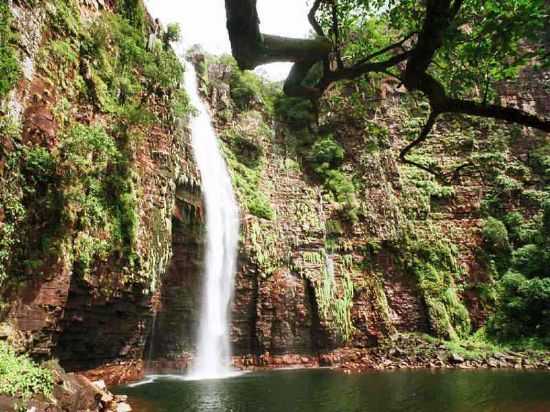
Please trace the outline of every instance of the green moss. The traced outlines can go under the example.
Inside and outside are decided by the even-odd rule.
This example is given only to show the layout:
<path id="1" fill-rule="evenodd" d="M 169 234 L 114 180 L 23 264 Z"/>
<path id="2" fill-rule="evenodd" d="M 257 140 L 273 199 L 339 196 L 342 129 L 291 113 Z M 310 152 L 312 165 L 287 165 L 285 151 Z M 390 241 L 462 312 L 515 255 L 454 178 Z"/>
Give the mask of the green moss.
<path id="1" fill-rule="evenodd" d="M 260 275 L 265 278 L 271 275 L 279 268 L 282 263 L 282 251 L 279 244 L 278 234 L 274 232 L 272 226 L 269 222 L 255 221 L 250 226 L 247 234 L 252 245 L 253 257 L 260 271 Z"/>
<path id="2" fill-rule="evenodd" d="M 420 240 L 412 241 L 405 241 L 407 250 L 405 264 L 416 277 L 420 291 L 425 302 L 432 331 L 436 336 L 448 339 L 455 339 L 467 336 L 470 332 L 470 321 L 469 314 L 458 295 L 455 278 L 459 278 L 461 271 L 456 261 L 457 251 L 447 242 L 441 240 L 429 241 Z"/>
<path id="3" fill-rule="evenodd" d="M 0 217 L 0 260 L 0 286 L 3 286 L 9 275 L 10 271 L 9 269 L 14 260 L 14 251 L 20 242 L 21 223 L 24 221 L 27 211 L 22 203 L 23 191 L 23 179 L 19 172 L 20 152 L 16 143 L 14 150 L 8 151 L 6 147 L 0 147 L 0 159 L 4 161 L 4 168 L 3 173 L 0 173 Z M 8 116 L 0 116 L 0 136 L 3 136 L 4 141 L 14 143 L 18 141 L 20 137 L 21 131 L 18 125 Z"/>
<path id="4" fill-rule="evenodd" d="M 40 394 L 46 396 L 51 396 L 53 389 L 53 375 L 49 370 L 42 368 L 25 356 L 16 354 L 15 352 L 6 342 L 0 341 L 0 394 L 21 398 L 26 401 L 33 396 Z"/>
<path id="5" fill-rule="evenodd" d="M 9 5 L 5 2 L 0 3 L 0 99 L 4 98 L 11 89 L 13 89 L 21 73 L 17 58 L 17 54 L 15 46 L 15 40 L 16 38 L 10 26 L 13 18 Z"/>
<path id="6" fill-rule="evenodd" d="M 352 180 L 348 175 L 339 168 L 344 159 L 344 150 L 342 146 L 338 144 L 332 135 L 325 135 L 315 142 L 309 150 L 306 158 L 313 168 L 315 173 L 322 181 L 324 185 L 334 197 L 335 201 L 340 205 L 344 212 L 344 216 L 352 222 L 358 222 L 358 209 L 359 205 L 355 195 L 356 190 Z"/>
<path id="7" fill-rule="evenodd" d="M 389 133 L 387 128 L 383 125 L 370 121 L 368 121 L 365 128 L 364 142 L 365 144 L 365 150 L 370 153 L 380 150 L 386 149 L 390 148 L 389 137 Z"/>
<path id="8" fill-rule="evenodd" d="M 265 193 L 260 188 L 261 179 L 265 158 L 261 147 L 243 134 L 228 129 L 223 137 L 225 142 L 224 147 L 227 162 L 231 172 L 233 183 L 237 190 L 241 205 L 244 205 L 250 213 L 260 218 L 270 220 L 274 218 L 275 214 L 272 208 L 269 200 Z"/>
<path id="9" fill-rule="evenodd" d="M 319 261 L 312 262 L 321 266 L 321 277 L 319 282 L 317 282 L 316 293 L 319 308 L 324 319 L 328 321 L 335 327 L 343 341 L 346 342 L 350 340 L 355 329 L 352 322 L 351 313 L 353 305 L 353 299 L 355 287 L 351 277 L 351 268 L 341 267 L 342 274 L 339 278 L 340 282 L 337 282 L 335 274 L 328 271 L 325 262 L 326 256 L 324 250 L 319 256 Z M 335 271 L 339 270 L 339 266 L 334 262 Z M 303 259 L 306 260 L 305 254 Z"/>
<path id="10" fill-rule="evenodd" d="M 62 36 L 76 36 L 80 33 L 81 29 L 80 13 L 78 8 L 78 4 L 73 0 L 59 0 L 54 2 L 50 1 L 46 3 L 46 7 L 49 17 L 48 21 L 51 27 L 51 31 Z"/>
<path id="11" fill-rule="evenodd" d="M 106 13 L 94 23 L 88 33 L 82 33 L 80 46 L 81 56 L 90 66 L 90 78 L 87 82 L 88 93 L 91 99 L 102 108 L 105 112 L 124 115 L 129 107 L 135 107 L 143 104 L 144 94 L 148 95 L 167 95 L 171 97 L 174 115 L 179 117 L 188 107 L 185 95 L 178 87 L 183 75 L 183 68 L 174 52 L 169 48 L 157 48 L 151 51 L 146 49 L 143 32 L 131 19 Z"/>
<path id="12" fill-rule="evenodd" d="M 80 232 L 75 243 L 75 260 L 83 274 L 91 269 L 93 260 L 105 260 L 109 255 L 117 252 L 122 254 L 127 260 L 131 260 L 136 246 L 138 221 L 137 212 L 138 203 L 131 175 L 130 166 L 123 153 L 109 134 L 100 126 L 85 126 L 77 124 L 69 130 L 62 144 L 60 154 L 60 166 L 64 171 L 64 211 L 67 224 L 79 228 Z"/>

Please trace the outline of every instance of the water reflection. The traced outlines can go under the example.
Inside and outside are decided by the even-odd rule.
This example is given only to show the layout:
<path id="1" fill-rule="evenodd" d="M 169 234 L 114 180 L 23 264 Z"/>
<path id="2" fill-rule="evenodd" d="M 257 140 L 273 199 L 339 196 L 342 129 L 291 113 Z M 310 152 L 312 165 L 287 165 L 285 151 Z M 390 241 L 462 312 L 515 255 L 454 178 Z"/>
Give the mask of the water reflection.
<path id="1" fill-rule="evenodd" d="M 129 394 L 137 412 L 230 412 L 431 412 L 550 412 L 550 372 L 495 371 L 405 371 L 374 373 L 359 375 L 346 375 L 328 370 L 295 370 L 248 374 L 231 379 L 204 381 L 185 381 L 167 377 L 158 378 L 155 382 L 135 387 L 119 388 L 119 392 Z"/>

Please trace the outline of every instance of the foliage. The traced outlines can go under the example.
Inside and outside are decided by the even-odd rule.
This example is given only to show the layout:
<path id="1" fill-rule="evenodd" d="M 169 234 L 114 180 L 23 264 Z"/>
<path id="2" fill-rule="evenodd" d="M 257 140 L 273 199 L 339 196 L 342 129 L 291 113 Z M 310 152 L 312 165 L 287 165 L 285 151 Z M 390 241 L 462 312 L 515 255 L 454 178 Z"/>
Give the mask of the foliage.
<path id="1" fill-rule="evenodd" d="M 491 252 L 496 254 L 507 253 L 510 251 L 510 245 L 508 236 L 508 232 L 506 226 L 499 220 L 495 218 L 491 217 L 485 222 L 485 224 L 482 231 L 486 246 Z"/>
<path id="2" fill-rule="evenodd" d="M 118 13 L 122 16 L 137 30 L 142 34 L 146 31 L 146 12 L 142 0 L 116 0 L 117 9 Z"/>
<path id="3" fill-rule="evenodd" d="M 353 306 L 353 299 L 355 287 L 351 277 L 351 265 L 346 266 L 342 265 L 343 274 L 340 280 L 340 289 L 338 286 L 335 276 L 335 270 L 334 266 L 340 266 L 331 261 L 329 264 L 330 257 L 323 251 L 320 262 L 310 262 L 321 264 L 322 272 L 322 277 L 317 287 L 317 297 L 320 310 L 323 315 L 324 319 L 330 320 L 336 327 L 340 335 L 344 342 L 349 341 L 355 329 L 351 317 L 351 310 Z M 307 261 L 305 254 L 303 259 Z"/>
<path id="4" fill-rule="evenodd" d="M 341 205 L 345 212 L 348 219 L 354 223 L 358 220 L 358 209 L 359 205 L 355 196 L 355 187 L 350 177 L 339 168 L 344 160 L 344 149 L 336 141 L 333 136 L 329 134 L 322 137 L 313 144 L 306 156 L 316 174 L 322 181 L 326 188 L 334 195 L 335 201 Z"/>
<path id="5" fill-rule="evenodd" d="M 488 323 L 489 331 L 501 339 L 510 340 L 532 337 L 540 337 L 546 345 L 550 345 L 550 278 L 541 278 L 537 277 L 530 279 L 516 272 L 508 272 L 499 282 L 498 288 L 499 292 L 498 310 Z"/>
<path id="6" fill-rule="evenodd" d="M 310 100 L 299 98 L 290 97 L 280 94 L 275 98 L 274 105 L 274 114 L 279 120 L 284 122 L 294 129 L 300 129 L 308 127 L 314 120 L 313 106 Z"/>
<path id="7" fill-rule="evenodd" d="M 163 36 L 164 38 L 164 43 L 166 48 L 168 48 L 169 47 L 171 42 L 179 42 L 181 39 L 181 28 L 179 24 L 177 23 L 171 23 L 169 24 L 168 24 L 167 28 Z"/>
<path id="8" fill-rule="evenodd" d="M 264 196 L 258 194 L 250 199 L 248 203 L 248 208 L 250 213 L 260 218 L 271 220 L 274 218 L 274 212 L 268 199 Z"/>
<path id="9" fill-rule="evenodd" d="M 186 107 L 181 98 L 182 94 L 178 89 L 183 73 L 183 68 L 173 51 L 169 48 L 158 48 L 152 51 L 146 49 L 142 32 L 128 20 L 116 15 L 107 15 L 93 24 L 89 35 L 83 35 L 83 40 L 80 48 L 84 58 L 91 63 L 91 81 L 87 82 L 89 93 L 95 101 L 104 111 L 122 115 L 127 112 L 133 107 L 139 107 L 143 112 L 143 94 L 161 96 L 166 94 L 170 96 L 174 95 L 173 103 L 178 105 L 178 110 Z M 115 60 L 110 56 L 116 56 Z"/>
<path id="10" fill-rule="evenodd" d="M 548 65 L 548 56 L 543 45 L 549 5 L 543 0 L 490 0 L 467 0 L 462 3 L 459 14 L 444 30 L 441 44 L 428 71 L 442 82 L 455 97 L 463 97 L 478 93 L 481 101 L 495 101 L 498 82 L 516 77 L 521 69 L 534 61 L 542 65 Z M 426 4 L 410 0 L 339 0 L 337 11 L 339 25 L 339 45 L 343 60 L 356 61 L 406 37 L 412 33 L 420 32 L 426 13 Z M 331 3 L 323 3 L 320 19 L 325 32 L 333 35 Z M 391 57 L 393 48 L 377 56 L 377 60 L 384 60 Z M 524 48 L 523 44 L 534 44 L 533 48 Z"/>
<path id="11" fill-rule="evenodd" d="M 11 152 L 4 147 L 0 147 L 0 161 L 4 162 L 4 172 L 0 174 L 0 285 L 4 284 L 8 277 L 10 264 L 15 260 L 13 254 L 14 248 L 20 243 L 20 231 L 18 229 L 25 218 L 26 212 L 25 208 L 21 201 L 22 195 L 22 181 L 21 176 L 17 173 L 19 165 L 19 150 L 16 149 Z M 0 116 L 0 136 L 2 136 L 5 142 L 14 142 L 19 139 L 21 131 L 19 126 L 9 116 Z"/>
<path id="12" fill-rule="evenodd" d="M 496 262 L 499 273 L 504 274 L 498 281 L 496 289 L 497 293 L 495 310 L 489 319 L 487 331 L 489 335 L 506 342 L 523 342 L 537 338 L 544 345 L 550 345 L 550 325 L 547 321 L 550 310 L 550 246 L 548 234 L 548 223 L 550 212 L 548 200 L 532 204 L 531 209 L 537 213 L 528 219 L 516 210 L 503 215 L 502 221 L 490 216 L 483 231 L 486 242 L 485 246 Z"/>
<path id="13" fill-rule="evenodd" d="M 139 222 L 138 207 L 139 188 L 134 166 L 136 146 L 154 122 L 158 127 L 170 130 L 176 126 L 176 119 L 186 116 L 190 109 L 185 90 L 179 89 L 184 69 L 171 48 L 147 49 L 148 20 L 141 0 L 117 0 L 115 14 L 109 9 L 100 10 L 92 19 L 83 19 L 77 2 L 72 0 L 44 1 L 46 37 L 36 56 L 35 69 L 46 82 L 46 90 L 60 97 L 52 111 L 57 125 L 56 138 L 47 144 L 31 140 L 21 143 L 21 130 L 5 126 L 4 117 L 0 117 L 0 133 L 8 144 L 0 149 L 0 166 L 4 172 L 0 179 L 0 282 L 5 285 L 6 280 L 16 283 L 38 276 L 48 270 L 52 258 L 62 253 L 72 261 L 74 270 L 78 276 L 90 276 L 98 266 L 110 262 L 125 271 L 137 271 L 141 262 L 136 253 Z M 14 39 L 3 36 L 10 31 L 7 4 L 2 3 L 0 24 L 1 50 L 10 50 Z M 169 27 L 168 38 L 175 41 L 176 27 Z M 1 83 L 10 77 L 0 76 Z"/>
<path id="14" fill-rule="evenodd" d="M 15 37 L 10 27 L 13 17 L 11 13 L 10 7 L 7 2 L 2 2 L 0 5 L 0 99 L 2 99 L 15 85 L 20 75 L 20 68 L 17 59 L 15 44 Z"/>
<path id="15" fill-rule="evenodd" d="M 327 135 L 314 143 L 308 155 L 308 159 L 314 167 L 317 173 L 321 174 L 326 170 L 340 166 L 344 158 L 344 150 L 334 139 L 333 135 Z"/>
<path id="16" fill-rule="evenodd" d="M 512 254 L 512 268 L 522 274 L 529 278 L 537 276 L 546 277 L 550 277 L 550 249 L 541 245 L 533 244 L 527 244 L 515 250 Z"/>
<path id="17" fill-rule="evenodd" d="M 428 311 L 428 315 L 432 331 L 436 336 L 448 339 L 455 339 L 467 336 L 470 332 L 470 321 L 469 314 L 458 294 L 455 279 L 462 274 L 456 260 L 457 250 L 445 240 L 419 240 L 405 239 L 406 251 L 404 264 L 415 276 Z"/>
<path id="18" fill-rule="evenodd" d="M 75 244 L 75 257 L 78 269 L 86 274 L 90 269 L 94 259 L 105 260 L 109 254 L 117 251 L 124 252 L 128 260 L 132 261 L 137 239 L 137 201 L 127 162 L 111 136 L 100 126 L 85 126 L 77 124 L 68 131 L 63 141 L 60 153 L 60 166 L 64 171 L 64 209 L 66 224 L 80 228 Z"/>
<path id="19" fill-rule="evenodd" d="M 183 89 L 179 89 L 174 92 L 172 99 L 171 108 L 172 113 L 171 113 L 174 118 L 179 119 L 183 118 L 190 113 L 192 109 L 189 100 L 187 93 Z"/>
<path id="20" fill-rule="evenodd" d="M 234 131 L 228 131 L 225 135 L 225 139 L 227 143 L 224 147 L 227 162 L 232 172 L 232 179 L 240 198 L 241 204 L 244 204 L 250 213 L 260 218 L 270 220 L 274 218 L 274 212 L 266 194 L 259 188 L 264 159 L 263 152 L 256 144 Z"/>
<path id="21" fill-rule="evenodd" d="M 53 389 L 53 376 L 51 372 L 45 369 L 40 367 L 24 355 L 17 355 L 13 349 L 4 341 L 0 341 L 0 394 L 28 399 L 34 395 L 39 394 L 46 396 L 51 396 Z"/>

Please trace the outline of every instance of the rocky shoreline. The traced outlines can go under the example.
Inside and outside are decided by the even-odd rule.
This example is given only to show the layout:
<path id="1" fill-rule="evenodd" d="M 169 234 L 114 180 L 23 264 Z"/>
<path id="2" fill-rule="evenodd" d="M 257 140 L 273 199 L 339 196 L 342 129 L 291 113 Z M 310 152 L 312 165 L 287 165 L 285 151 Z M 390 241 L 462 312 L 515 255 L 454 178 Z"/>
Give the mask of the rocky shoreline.
<path id="1" fill-rule="evenodd" d="M 260 355 L 233 356 L 233 364 L 235 368 L 248 371 L 287 368 L 313 368 L 326 367 L 340 370 L 346 373 L 359 373 L 374 370 L 413 369 L 445 369 L 449 368 L 464 369 L 539 369 L 550 370 L 550 353 L 541 351 L 525 351 L 519 352 L 508 350 L 484 349 L 464 343 L 451 345 L 443 341 L 431 341 L 415 336 L 401 336 L 395 339 L 382 342 L 378 347 L 366 348 L 341 348 L 317 354 L 271 354 L 267 352 Z M 126 362 L 104 366 L 83 374 L 92 380 L 103 380 L 109 385 L 118 385 L 142 379 L 147 373 L 165 374 L 174 373 L 185 373 L 192 360 L 192 354 L 186 353 L 176 358 L 164 358 L 146 362 Z"/>
<path id="2" fill-rule="evenodd" d="M 401 336 L 392 340 L 381 342 L 378 347 L 366 348 L 342 348 L 318 354 L 270 354 L 233 356 L 234 367 L 242 370 L 253 371 L 292 368 L 330 368 L 347 374 L 400 369 L 493 369 L 550 370 L 550 353 L 541 351 L 529 351 L 517 352 L 509 350 L 490 350 L 463 343 L 452 344 L 442 341 L 430 341 L 421 337 L 411 336 Z M 25 404 L 28 410 L 55 412 L 72 411 L 125 412 L 131 411 L 131 401 L 126 396 L 114 395 L 109 391 L 108 387 L 139 381 L 149 373 L 161 374 L 166 373 L 185 373 L 192 360 L 191 354 L 186 353 L 179 357 L 171 359 L 157 359 L 153 361 L 131 361 L 108 364 L 95 369 L 79 373 L 66 373 L 56 365 L 50 366 L 54 374 L 55 384 L 52 399 L 33 399 Z M 11 412 L 16 410 L 21 401 L 13 398 L 0 397 L 0 410 Z"/>
<path id="3" fill-rule="evenodd" d="M 47 366 L 52 372 L 54 379 L 54 385 L 51 397 L 36 396 L 29 400 L 4 396 L 0 396 L 0 411 L 7 412 L 17 412 L 23 410 L 31 412 L 74 412 L 78 411 L 97 412 L 131 412 L 131 408 L 126 395 L 115 395 L 111 393 L 103 380 L 92 381 L 82 374 L 65 372 L 59 366 L 51 364 Z"/>

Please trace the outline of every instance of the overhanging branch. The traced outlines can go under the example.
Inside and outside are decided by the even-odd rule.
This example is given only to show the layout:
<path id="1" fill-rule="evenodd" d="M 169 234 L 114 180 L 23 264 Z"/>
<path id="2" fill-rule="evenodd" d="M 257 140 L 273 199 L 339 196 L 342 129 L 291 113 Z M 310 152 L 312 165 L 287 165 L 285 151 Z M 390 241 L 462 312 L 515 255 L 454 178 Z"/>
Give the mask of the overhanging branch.
<path id="1" fill-rule="evenodd" d="M 372 72 L 384 72 L 406 61 L 406 67 L 401 76 L 403 83 L 409 91 L 420 90 L 428 97 L 434 116 L 444 113 L 455 113 L 499 119 L 535 128 L 550 133 L 550 122 L 518 109 L 493 105 L 488 105 L 467 100 L 461 100 L 448 97 L 442 84 L 426 72 L 438 49 L 442 46 L 446 31 L 461 8 L 464 0 L 426 0 L 426 13 L 422 28 L 415 45 L 411 50 L 404 51 L 382 62 L 371 62 L 373 58 L 402 46 L 414 33 L 404 39 L 360 60 L 350 67 L 340 67 L 332 73 L 327 67 L 328 57 L 334 46 L 324 37 L 322 28 L 314 16 L 324 0 L 316 0 L 308 16 L 313 28 L 320 37 L 316 39 L 297 39 L 261 34 L 259 27 L 259 21 L 256 6 L 257 0 L 225 0 L 227 15 L 227 26 L 232 46 L 233 55 L 241 69 L 252 69 L 259 65 L 279 61 L 296 62 L 285 84 L 285 92 L 290 95 L 312 98 L 318 98 L 329 85 L 340 80 L 358 78 Z M 316 88 L 309 88 L 302 85 L 303 80 L 316 62 L 324 62 L 324 76 Z M 420 143 L 426 138 L 436 118 L 429 120 L 420 137 Z M 333 1 L 333 30 L 338 37 L 337 12 Z"/>

